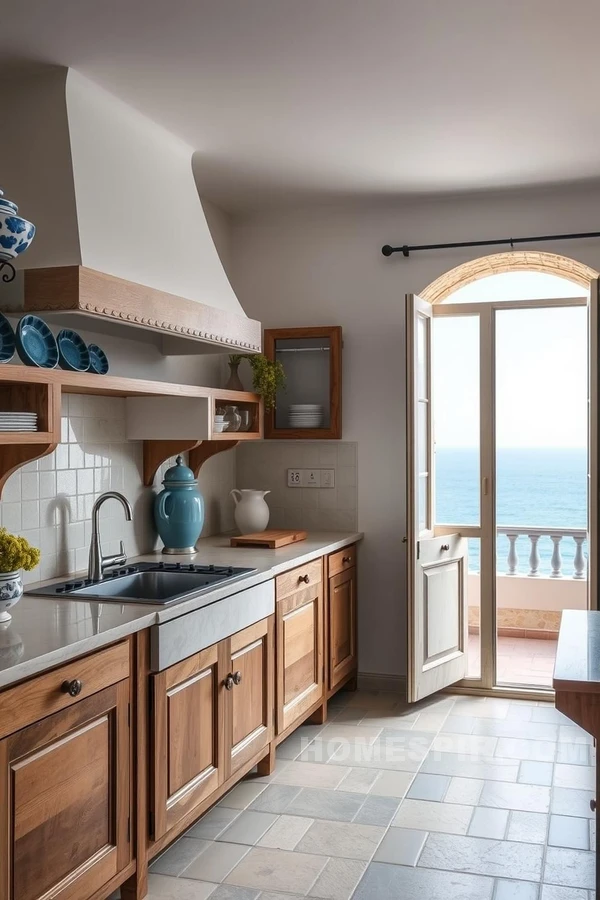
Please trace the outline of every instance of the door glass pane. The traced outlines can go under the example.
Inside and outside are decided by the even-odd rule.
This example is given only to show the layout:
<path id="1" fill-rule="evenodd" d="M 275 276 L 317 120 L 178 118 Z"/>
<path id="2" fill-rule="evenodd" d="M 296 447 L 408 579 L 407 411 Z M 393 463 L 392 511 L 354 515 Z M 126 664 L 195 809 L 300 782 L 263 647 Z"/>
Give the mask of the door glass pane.
<path id="1" fill-rule="evenodd" d="M 437 524 L 449 524 L 480 525 L 480 419 L 479 352 L 479 316 L 454 316 L 433 318 L 432 384 L 433 390 L 433 418 L 435 457 L 435 520 Z"/>
<path id="2" fill-rule="evenodd" d="M 313 338 L 280 338 L 275 341 L 275 359 L 283 364 L 286 376 L 286 384 L 284 389 L 277 392 L 275 415 L 275 427 L 279 429 L 291 428 L 295 429 L 330 428 L 330 339 L 326 335 Z"/>
<path id="3" fill-rule="evenodd" d="M 481 678 L 481 592 L 480 569 L 480 538 L 469 538 L 468 543 L 468 570 L 467 593 L 468 619 L 468 641 L 467 678 L 476 679 Z"/>
<path id="4" fill-rule="evenodd" d="M 418 314 L 417 319 L 417 385 L 418 395 L 419 399 L 428 397 L 428 384 L 427 371 L 428 367 L 429 331 L 429 318 Z"/>
<path id="5" fill-rule="evenodd" d="M 426 474 L 429 470 L 429 424 L 428 420 L 429 404 L 421 400 L 418 405 L 418 420 L 417 451 L 418 457 L 417 461 L 419 474 Z"/>
<path id="6" fill-rule="evenodd" d="M 501 310 L 496 313 L 496 563 L 497 671 L 498 683 L 551 688 L 560 616 L 564 609 L 587 609 L 586 563 L 587 479 L 587 312 L 585 307 Z"/>

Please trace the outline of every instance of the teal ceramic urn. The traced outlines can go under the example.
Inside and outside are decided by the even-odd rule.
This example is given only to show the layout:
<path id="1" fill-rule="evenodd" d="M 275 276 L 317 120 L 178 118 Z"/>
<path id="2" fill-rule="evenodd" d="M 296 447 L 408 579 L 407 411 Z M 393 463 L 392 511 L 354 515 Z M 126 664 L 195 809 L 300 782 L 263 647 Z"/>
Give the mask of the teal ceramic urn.
<path id="1" fill-rule="evenodd" d="M 166 471 L 163 482 L 164 490 L 155 498 L 154 513 L 156 526 L 160 537 L 164 544 L 163 552 L 172 554 L 195 553 L 195 545 L 201 533 L 204 521 L 204 503 L 192 470 L 184 465 L 182 457 L 178 456 L 175 464 Z"/>

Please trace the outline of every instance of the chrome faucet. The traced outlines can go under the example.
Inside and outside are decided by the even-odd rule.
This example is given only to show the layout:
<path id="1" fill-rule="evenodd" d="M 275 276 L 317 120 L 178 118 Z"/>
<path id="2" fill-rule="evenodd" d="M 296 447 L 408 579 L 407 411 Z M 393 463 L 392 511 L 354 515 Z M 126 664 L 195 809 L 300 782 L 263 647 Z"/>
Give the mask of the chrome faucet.
<path id="1" fill-rule="evenodd" d="M 106 500 L 113 499 L 118 500 L 123 506 L 127 522 L 132 520 L 132 508 L 127 498 L 118 492 L 109 491 L 102 494 L 96 501 L 92 510 L 92 531 L 89 555 L 88 578 L 94 581 L 99 581 L 102 577 L 104 570 L 111 566 L 125 565 L 127 559 L 123 541 L 120 542 L 120 553 L 112 556 L 103 556 L 101 547 L 99 515 L 100 508 Z"/>

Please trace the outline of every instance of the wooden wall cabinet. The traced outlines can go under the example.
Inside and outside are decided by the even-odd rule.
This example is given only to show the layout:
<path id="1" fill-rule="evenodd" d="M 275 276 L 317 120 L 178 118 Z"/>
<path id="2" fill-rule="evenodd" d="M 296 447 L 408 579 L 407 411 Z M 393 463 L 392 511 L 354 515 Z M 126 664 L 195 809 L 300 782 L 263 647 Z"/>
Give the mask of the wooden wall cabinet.
<path id="1" fill-rule="evenodd" d="M 152 676 L 152 777 L 153 789 L 151 825 L 152 836 L 156 841 L 177 825 L 244 765 L 263 750 L 267 751 L 273 736 L 273 616 Z"/>
<path id="2" fill-rule="evenodd" d="M 355 547 L 351 547 L 328 557 L 328 690 L 333 692 L 354 674 L 357 668 L 357 624 Z"/>
<path id="3" fill-rule="evenodd" d="M 129 679 L 117 680 L 122 672 L 122 658 L 113 670 L 113 683 L 81 699 L 71 696 L 63 685 L 76 664 L 58 669 L 4 692 L 8 703 L 18 701 L 19 718 L 29 715 L 29 723 L 0 740 L 0 900 L 80 900 L 91 896 L 128 867 L 131 860 Z M 106 650 L 82 660 L 82 672 L 96 656 L 109 660 Z M 127 659 L 128 644 L 122 644 L 123 651 Z M 87 685 L 83 673 L 79 681 Z"/>
<path id="4" fill-rule="evenodd" d="M 322 569 L 323 561 L 319 559 L 276 578 L 277 703 L 276 726 L 278 735 L 305 720 L 307 712 L 324 697 L 324 599 Z"/>
<path id="5" fill-rule="evenodd" d="M 342 330 L 340 326 L 327 327 L 270 329 L 264 331 L 264 354 L 268 359 L 281 361 L 287 376 L 286 389 L 277 393 L 276 408 L 265 414 L 265 438 L 298 439 L 342 439 Z M 291 407 L 311 404 L 323 407 L 323 417 L 319 424 L 302 423 L 296 419 Z"/>

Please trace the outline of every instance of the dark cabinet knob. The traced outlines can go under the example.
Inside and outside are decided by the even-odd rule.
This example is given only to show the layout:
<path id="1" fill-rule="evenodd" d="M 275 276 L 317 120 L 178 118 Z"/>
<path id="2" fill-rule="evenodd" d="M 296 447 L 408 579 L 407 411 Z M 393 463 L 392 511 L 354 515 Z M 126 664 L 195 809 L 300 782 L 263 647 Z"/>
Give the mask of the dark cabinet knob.
<path id="1" fill-rule="evenodd" d="M 306 584 L 308 584 L 310 579 L 308 574 L 307 574 L 303 576 L 299 576 L 298 581 L 299 583 L 302 582 Z"/>
<path id="2" fill-rule="evenodd" d="M 592 812 L 595 812 L 597 806 L 596 799 L 594 798 L 590 800 L 590 808 Z"/>
<path id="3" fill-rule="evenodd" d="M 62 692 L 69 694 L 71 697 L 75 697 L 79 695 L 83 688 L 83 682 L 77 678 L 72 680 L 63 682 L 61 688 Z"/>
<path id="4" fill-rule="evenodd" d="M 242 680 L 242 674 L 240 671 L 236 671 L 233 675 L 233 681 L 235 685 L 237 685 L 241 684 Z"/>
<path id="5" fill-rule="evenodd" d="M 441 545 L 441 551 L 449 551 L 450 548 L 448 544 L 445 544 Z"/>
<path id="6" fill-rule="evenodd" d="M 226 690 L 231 691 L 233 688 L 235 683 L 234 678 L 234 677 L 231 673 L 229 674 L 228 674 L 224 681 L 224 685 L 226 689 Z"/>
<path id="7" fill-rule="evenodd" d="M 344 556 L 342 559 L 342 563 L 345 564 L 349 563 L 352 561 L 350 556 Z"/>

